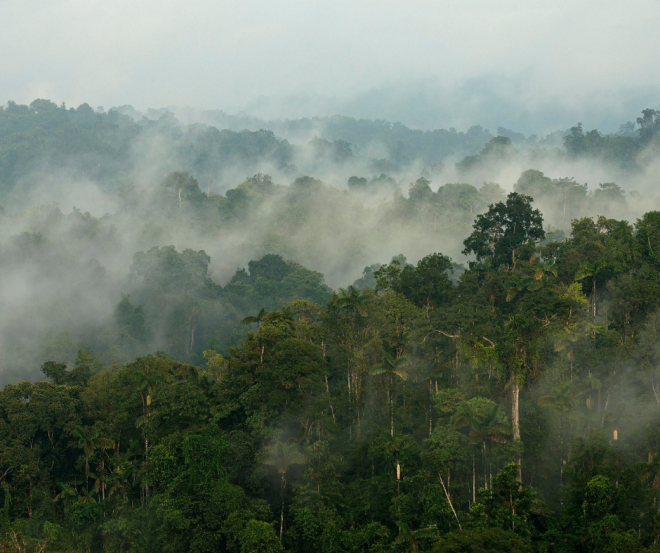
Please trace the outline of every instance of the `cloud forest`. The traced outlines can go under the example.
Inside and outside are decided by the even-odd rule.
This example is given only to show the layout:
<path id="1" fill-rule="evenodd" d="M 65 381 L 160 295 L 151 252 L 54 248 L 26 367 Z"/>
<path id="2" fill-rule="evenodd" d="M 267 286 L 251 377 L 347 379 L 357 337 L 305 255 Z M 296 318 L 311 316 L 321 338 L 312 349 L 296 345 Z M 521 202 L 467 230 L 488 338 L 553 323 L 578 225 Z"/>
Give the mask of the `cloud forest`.
<path id="1" fill-rule="evenodd" d="M 537 137 L 501 127 L 421 130 L 398 123 L 341 116 L 269 120 L 211 110 L 70 107 L 40 98 L 26 105 L 10 101 L 0 109 L 0 544 L 5 552 L 383 553 L 388 552 L 483 553 L 639 553 L 660 551 L 660 196 L 660 111 L 646 107 L 612 133 L 579 124 Z"/>

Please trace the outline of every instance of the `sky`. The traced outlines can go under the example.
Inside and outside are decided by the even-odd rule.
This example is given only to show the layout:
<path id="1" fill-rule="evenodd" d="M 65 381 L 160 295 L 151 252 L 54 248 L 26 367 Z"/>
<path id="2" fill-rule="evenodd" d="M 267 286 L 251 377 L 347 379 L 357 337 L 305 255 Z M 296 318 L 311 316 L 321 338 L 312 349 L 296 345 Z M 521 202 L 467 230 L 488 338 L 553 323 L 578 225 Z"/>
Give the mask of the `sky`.
<path id="1" fill-rule="evenodd" d="M 266 118 L 342 114 L 402 120 L 416 127 L 486 124 L 518 125 L 516 129 L 530 132 L 559 128 L 582 114 L 586 125 L 613 125 L 634 117 L 643 107 L 660 107 L 660 73 L 655 69 L 660 48 L 660 3 L 656 0 L 601 1 L 581 0 L 305 0 L 137 0 L 0 0 L 0 104 L 10 100 L 27 103 L 38 97 L 75 106 L 85 101 L 96 108 L 130 104 L 139 109 L 176 105 L 203 109 L 244 110 Z"/>

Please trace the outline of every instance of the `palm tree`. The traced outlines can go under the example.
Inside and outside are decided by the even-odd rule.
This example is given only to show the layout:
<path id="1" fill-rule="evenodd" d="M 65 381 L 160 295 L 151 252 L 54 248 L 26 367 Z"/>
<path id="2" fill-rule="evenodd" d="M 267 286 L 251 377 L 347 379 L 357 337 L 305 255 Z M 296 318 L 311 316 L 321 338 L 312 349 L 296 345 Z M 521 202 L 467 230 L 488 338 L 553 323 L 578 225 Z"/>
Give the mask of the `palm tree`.
<path id="1" fill-rule="evenodd" d="M 589 277 L 592 278 L 592 314 L 595 318 L 597 313 L 596 304 L 596 280 L 599 273 L 605 268 L 605 264 L 601 261 L 597 261 L 593 263 L 583 262 L 581 265 L 575 276 L 576 281 L 582 280 Z"/>
<path id="2" fill-rule="evenodd" d="M 105 491 L 108 487 L 109 475 L 104 465 L 104 462 L 102 461 L 98 468 L 98 473 L 90 473 L 90 475 L 95 481 L 93 489 L 97 494 L 100 490 L 102 500 L 105 500 Z"/>
<path id="3" fill-rule="evenodd" d="M 527 291 L 534 292 L 543 288 L 548 288 L 558 293 L 559 288 L 553 284 L 551 278 L 546 275 L 546 273 L 555 277 L 559 274 L 554 266 L 554 262 L 544 263 L 540 262 L 533 253 L 528 265 L 535 270 L 532 276 L 524 276 L 512 275 L 508 280 L 509 287 L 506 294 L 506 301 L 509 302 L 520 292 L 526 289 Z"/>
<path id="4" fill-rule="evenodd" d="M 90 491 L 85 489 L 86 488 L 82 488 L 80 493 L 78 497 L 78 501 L 82 503 L 95 503 L 96 501 L 93 496 L 93 495 L 97 493 L 94 489 Z"/>
<path id="5" fill-rule="evenodd" d="M 404 380 L 408 379 L 408 372 L 401 367 L 406 362 L 406 358 L 402 357 L 395 359 L 386 352 L 383 357 L 383 362 L 382 364 L 371 369 L 370 374 L 373 376 L 384 374 L 388 374 L 388 401 L 390 413 L 391 431 L 391 437 L 394 437 L 394 428 L 393 383 L 393 376 L 395 375 Z"/>
<path id="6" fill-rule="evenodd" d="M 281 508 L 280 531 L 280 543 L 282 540 L 283 532 L 284 510 L 284 493 L 286 486 L 286 475 L 291 465 L 300 465 L 306 463 L 306 458 L 294 441 L 288 441 L 286 442 L 278 442 L 274 444 L 266 449 L 267 454 L 263 462 L 263 464 L 275 467 L 281 478 Z"/>
<path id="7" fill-rule="evenodd" d="M 65 509 L 68 511 L 72 502 L 78 497 L 78 493 L 76 488 L 72 487 L 67 484 L 59 482 L 58 485 L 62 491 L 54 497 L 54 502 L 61 501 L 65 504 Z"/>
<path id="8" fill-rule="evenodd" d="M 353 312 L 354 321 L 357 322 L 358 317 L 367 315 L 366 306 L 371 297 L 363 293 L 355 286 L 351 285 L 347 289 L 339 288 L 339 294 L 335 302 L 336 306 L 342 309 Z"/>
<path id="9" fill-rule="evenodd" d="M 89 476 L 91 475 L 89 461 L 97 449 L 105 450 L 114 448 L 115 444 L 114 440 L 100 436 L 100 430 L 97 428 L 90 428 L 86 426 L 74 428 L 74 433 L 79 439 L 79 445 L 83 448 L 85 455 L 85 464 L 86 486 L 87 491 L 89 491 Z"/>
<path id="10" fill-rule="evenodd" d="M 145 498 L 149 500 L 149 442 L 150 420 L 152 398 L 154 394 L 157 384 L 164 381 L 164 377 L 150 369 L 151 365 L 147 363 L 146 370 L 136 371 L 133 376 L 137 381 L 137 387 L 143 402 L 143 414 L 147 416 L 143 419 L 146 423 L 145 426 L 145 467 L 146 471 L 145 494 Z"/>
<path id="11" fill-rule="evenodd" d="M 367 305 L 371 299 L 370 295 L 363 293 L 356 287 L 352 285 L 345 289 L 340 288 L 338 295 L 333 298 L 333 303 L 337 308 L 346 312 L 352 314 L 352 323 L 347 334 L 346 343 L 349 354 L 348 358 L 347 385 L 349 405 L 349 414 L 353 411 L 352 404 L 354 404 L 357 418 L 358 437 L 360 434 L 360 405 L 361 375 L 355 360 L 355 353 L 358 348 L 359 341 L 360 317 L 365 317 L 367 314 Z M 352 423 L 349 427 L 349 434 L 352 439 Z"/>
<path id="12" fill-rule="evenodd" d="M 259 330 L 260 326 L 268 312 L 262 307 L 256 316 L 249 316 L 245 318 L 240 321 L 242 325 L 248 325 L 256 323 Z"/>
<path id="13" fill-rule="evenodd" d="M 488 489 L 488 471 L 489 465 L 487 451 L 487 443 L 506 443 L 506 435 L 510 434 L 510 427 L 498 404 L 485 398 L 475 397 L 460 404 L 454 416 L 454 427 L 458 429 L 469 428 L 469 444 L 482 444 L 484 467 L 484 487 Z M 473 499 L 475 499 L 475 490 L 476 480 L 473 460 Z M 492 470 L 491 470 L 490 479 L 492 483 Z"/>
<path id="14" fill-rule="evenodd" d="M 107 482 L 112 484 L 108 495 L 111 496 L 115 493 L 123 492 L 124 497 L 126 493 L 126 489 L 130 488 L 130 478 L 133 474 L 134 468 L 133 466 L 129 466 L 121 472 L 119 468 L 115 469 L 115 471 L 109 474 L 107 478 Z"/>

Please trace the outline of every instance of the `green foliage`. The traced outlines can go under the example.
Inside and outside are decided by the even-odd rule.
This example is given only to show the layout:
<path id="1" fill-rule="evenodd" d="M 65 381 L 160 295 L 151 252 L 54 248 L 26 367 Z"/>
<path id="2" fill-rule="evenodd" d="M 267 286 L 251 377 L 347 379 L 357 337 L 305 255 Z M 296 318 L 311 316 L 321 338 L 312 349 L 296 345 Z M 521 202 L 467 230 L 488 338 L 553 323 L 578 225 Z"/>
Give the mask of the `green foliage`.
<path id="1" fill-rule="evenodd" d="M 523 553 L 530 550 L 529 544 L 524 540 L 511 531 L 506 531 L 496 528 L 488 529 L 477 529 L 460 532 L 454 532 L 449 534 L 434 545 L 432 552 L 437 553 L 503 553 L 507 552 L 514 553 Z"/>
<path id="2" fill-rule="evenodd" d="M 501 202 L 490 207 L 486 214 L 478 215 L 474 225 L 474 231 L 464 242 L 465 248 L 462 252 L 466 255 L 474 253 L 479 262 L 491 256 L 495 267 L 504 266 L 515 268 L 518 260 L 532 254 L 535 242 L 542 240 L 546 236 L 542 224 L 542 218 L 538 209 L 532 209 L 531 204 L 532 198 L 513 192 L 507 198 L 506 203 Z"/>
<path id="3" fill-rule="evenodd" d="M 211 193 L 199 171 L 218 167 L 222 160 L 265 159 L 287 172 L 296 152 L 267 132 L 235 133 L 199 128 L 174 142 L 204 156 L 165 169 L 143 201 L 131 186 L 121 187 L 121 215 L 96 218 L 76 210 L 69 215 L 51 207 L 34 211 L 39 227 L 2 242 L 2 279 L 33 273 L 85 286 L 86 294 L 66 294 L 17 319 L 3 339 L 22 378 L 11 376 L 0 394 L 0 541 L 6 550 L 177 552 L 540 551 L 570 552 L 653 551 L 660 539 L 660 438 L 657 409 L 660 391 L 660 214 L 650 211 L 632 223 L 607 217 L 585 218 L 584 205 L 608 206 L 628 201 L 616 183 L 602 183 L 593 193 L 572 179 L 553 179 L 532 168 L 522 173 L 508 198 L 497 184 L 432 183 L 441 170 L 432 157 L 464 151 L 448 140 L 441 153 L 424 152 L 431 168 L 414 177 L 407 196 L 384 197 L 400 185 L 391 176 L 351 177 L 345 192 L 299 172 L 289 188 L 259 172 L 223 195 Z M 176 137 L 181 128 L 171 117 L 137 123 L 83 106 L 73 111 L 42 100 L 23 107 L 11 103 L 0 111 L 0 130 L 15 138 L 1 143 L 2 171 L 11 187 L 43 141 L 65 165 L 75 137 L 82 151 L 103 156 L 73 168 L 100 179 L 107 161 L 122 167 L 130 153 L 100 146 L 100 139 L 120 144 L 148 128 L 158 136 Z M 335 279 L 371 261 L 360 234 L 350 236 L 351 248 L 330 256 L 346 224 L 372 217 L 385 242 L 414 227 L 436 241 L 447 232 L 466 236 L 465 252 L 476 257 L 467 270 L 439 252 L 416 257 L 413 265 L 401 254 L 386 264 L 370 264 L 354 285 L 332 291 L 320 273 L 287 259 L 309 259 L 297 247 L 309 230 L 332 226 L 334 234 L 309 247 L 336 265 Z M 567 157 L 594 157 L 615 148 L 654 151 L 658 114 L 650 111 L 640 119 L 641 136 L 608 137 L 576 127 L 566 137 Z M 209 239 L 236 240 L 261 256 L 225 278 L 214 273 L 231 262 L 199 250 L 169 247 L 169 226 Z M 127 280 L 111 287 L 101 263 L 78 259 L 71 251 L 117 252 L 114 226 L 124 218 L 136 226 L 136 252 Z M 467 176 L 517 156 L 510 136 L 491 137 L 482 128 L 459 134 L 475 158 L 462 164 Z M 343 165 L 347 175 L 361 150 L 338 137 L 319 137 L 310 144 L 310 163 Z M 385 143 L 395 170 L 414 159 L 426 134 L 375 126 L 398 141 Z M 570 236 L 547 228 L 531 197 L 544 209 Z M 25 323 L 39 320 L 38 339 L 32 342 Z M 48 383 L 25 380 L 39 365 Z M 367 211 L 373 193 L 382 201 L 378 210 Z M 81 315 L 104 306 L 105 312 L 92 320 Z M 61 143 L 54 144 L 50 129 L 61 130 Z M 251 243 L 265 227 L 269 237 Z"/>

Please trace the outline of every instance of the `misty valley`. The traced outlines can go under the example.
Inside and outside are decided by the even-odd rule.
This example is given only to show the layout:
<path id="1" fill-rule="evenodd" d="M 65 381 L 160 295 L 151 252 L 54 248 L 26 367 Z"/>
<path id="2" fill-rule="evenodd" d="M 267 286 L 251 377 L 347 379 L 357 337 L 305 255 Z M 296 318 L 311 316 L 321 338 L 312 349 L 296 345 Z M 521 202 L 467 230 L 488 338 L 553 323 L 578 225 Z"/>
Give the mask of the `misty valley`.
<path id="1" fill-rule="evenodd" d="M 326 553 L 389 552 L 659 552 L 660 543 L 660 111 L 649 108 L 611 134 L 577 124 L 534 137 L 502 127 L 420 130 L 398 123 L 340 116 L 275 120 L 203 110 L 70 107 L 39 98 L 28 105 L 11 102 L 0 108 L 0 437 L 0 544 L 6 552 L 310 552 Z"/>

